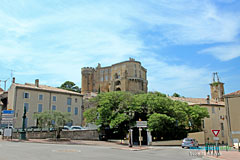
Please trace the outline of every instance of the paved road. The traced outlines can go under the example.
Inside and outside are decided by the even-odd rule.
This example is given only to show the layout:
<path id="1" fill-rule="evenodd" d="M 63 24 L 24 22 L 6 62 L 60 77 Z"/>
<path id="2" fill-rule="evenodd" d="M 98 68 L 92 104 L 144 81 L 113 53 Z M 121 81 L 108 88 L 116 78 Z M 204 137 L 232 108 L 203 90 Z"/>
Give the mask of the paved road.
<path id="1" fill-rule="evenodd" d="M 135 160 L 188 160 L 193 159 L 198 160 L 203 158 L 189 156 L 189 150 L 183 149 L 179 147 L 155 147 L 147 150 L 137 151 L 133 151 L 125 149 L 120 147 L 106 146 L 80 145 L 72 145 L 52 144 L 30 143 L 18 142 L 14 142 L 0 141 L 0 160 L 76 160 Z"/>

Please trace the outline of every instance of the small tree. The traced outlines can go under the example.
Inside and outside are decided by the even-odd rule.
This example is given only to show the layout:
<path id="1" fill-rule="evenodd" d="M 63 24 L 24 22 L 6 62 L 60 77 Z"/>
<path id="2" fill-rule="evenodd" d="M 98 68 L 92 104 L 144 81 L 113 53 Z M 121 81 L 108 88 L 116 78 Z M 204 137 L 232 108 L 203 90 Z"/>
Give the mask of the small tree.
<path id="1" fill-rule="evenodd" d="M 71 91 L 78 92 L 79 92 L 80 94 L 81 90 L 75 83 L 70 81 L 67 81 L 63 83 L 59 88 Z"/>
<path id="2" fill-rule="evenodd" d="M 37 123 L 38 127 L 42 129 L 42 128 L 47 127 L 49 129 L 51 127 L 56 128 L 56 138 L 59 139 L 60 137 L 61 127 L 62 127 L 68 122 L 72 121 L 70 117 L 71 115 L 68 113 L 53 111 L 55 112 L 46 111 L 45 112 L 39 113 L 35 113 L 33 117 L 35 118 L 33 119 L 37 119 L 38 125 Z"/>

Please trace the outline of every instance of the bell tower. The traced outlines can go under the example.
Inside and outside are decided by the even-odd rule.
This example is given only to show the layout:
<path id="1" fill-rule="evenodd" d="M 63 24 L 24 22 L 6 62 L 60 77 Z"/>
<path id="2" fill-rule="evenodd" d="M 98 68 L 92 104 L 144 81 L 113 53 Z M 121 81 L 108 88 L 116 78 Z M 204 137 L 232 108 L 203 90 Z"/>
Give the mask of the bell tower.
<path id="1" fill-rule="evenodd" d="M 217 72 L 216 72 L 214 73 L 213 74 L 213 81 L 214 82 L 210 83 L 211 93 L 211 99 L 215 100 L 217 102 L 223 102 L 224 100 L 223 96 L 224 94 L 224 83 L 220 82 L 219 77 Z"/>

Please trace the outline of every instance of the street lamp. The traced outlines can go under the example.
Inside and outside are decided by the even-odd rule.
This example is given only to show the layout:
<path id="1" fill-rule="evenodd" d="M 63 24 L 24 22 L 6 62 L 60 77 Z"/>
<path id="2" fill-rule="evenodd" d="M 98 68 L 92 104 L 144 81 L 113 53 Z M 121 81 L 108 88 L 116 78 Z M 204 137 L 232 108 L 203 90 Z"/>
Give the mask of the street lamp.
<path id="1" fill-rule="evenodd" d="M 23 118 L 22 125 L 22 131 L 20 133 L 20 140 L 26 140 L 26 134 L 25 127 L 26 113 L 26 106 L 24 106 L 24 112 L 22 118 Z"/>
<path id="2" fill-rule="evenodd" d="M 130 118 L 129 123 L 129 147 L 132 147 L 133 145 L 133 135 L 132 132 L 133 134 L 133 129 L 131 129 L 130 121 L 133 117 L 134 115 L 134 111 L 129 111 L 128 113 Z"/>

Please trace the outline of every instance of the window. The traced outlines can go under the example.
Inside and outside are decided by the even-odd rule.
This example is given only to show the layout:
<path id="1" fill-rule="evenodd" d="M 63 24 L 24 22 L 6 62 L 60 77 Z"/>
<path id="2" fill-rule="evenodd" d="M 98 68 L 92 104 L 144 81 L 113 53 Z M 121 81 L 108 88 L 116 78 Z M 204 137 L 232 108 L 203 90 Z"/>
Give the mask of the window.
<path id="1" fill-rule="evenodd" d="M 221 123 L 221 128 L 222 132 L 224 129 L 224 125 L 225 124 Z"/>
<path id="2" fill-rule="evenodd" d="M 74 111 L 75 115 L 78 115 L 78 106 L 77 108 L 76 106 Z"/>
<path id="3" fill-rule="evenodd" d="M 77 103 L 77 98 L 75 98 L 75 103 Z"/>
<path id="4" fill-rule="evenodd" d="M 105 75 L 105 81 L 108 81 L 108 75 Z"/>
<path id="5" fill-rule="evenodd" d="M 39 100 L 43 100 L 43 95 L 41 93 L 39 96 Z"/>
<path id="6" fill-rule="evenodd" d="M 24 109 L 26 106 L 26 112 L 30 111 L 29 110 L 29 103 L 24 103 Z"/>
<path id="7" fill-rule="evenodd" d="M 38 112 L 42 112 L 42 104 L 38 104 Z"/>
<path id="8" fill-rule="evenodd" d="M 55 111 L 56 110 L 56 106 L 54 105 L 52 105 L 52 110 Z"/>
<path id="9" fill-rule="evenodd" d="M 24 98 L 29 98 L 29 93 L 25 92 L 24 93 Z"/>
<path id="10" fill-rule="evenodd" d="M 216 108 L 212 107 L 212 113 L 215 113 L 215 109 Z"/>
<path id="11" fill-rule="evenodd" d="M 67 105 L 71 105 L 72 98 L 71 100 L 71 98 L 67 98 Z"/>
<path id="12" fill-rule="evenodd" d="M 103 75 L 100 77 L 100 81 L 103 82 Z"/>
<path id="13" fill-rule="evenodd" d="M 69 112 L 71 112 L 71 107 L 68 107 L 67 110 Z"/>
<path id="14" fill-rule="evenodd" d="M 202 122 L 202 128 L 205 128 L 205 124 L 203 119 Z"/>
<path id="15" fill-rule="evenodd" d="M 53 101 L 56 101 L 56 96 L 53 96 Z"/>

